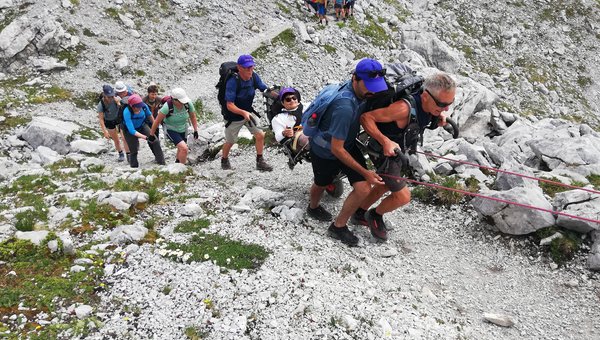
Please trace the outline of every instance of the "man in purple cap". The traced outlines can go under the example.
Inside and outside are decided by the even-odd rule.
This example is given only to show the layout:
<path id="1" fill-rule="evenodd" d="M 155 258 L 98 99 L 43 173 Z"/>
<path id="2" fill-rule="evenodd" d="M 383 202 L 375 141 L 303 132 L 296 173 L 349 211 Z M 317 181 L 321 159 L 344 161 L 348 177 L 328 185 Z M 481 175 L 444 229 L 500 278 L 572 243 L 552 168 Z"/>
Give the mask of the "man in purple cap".
<path id="1" fill-rule="evenodd" d="M 259 76 L 253 71 L 255 64 L 252 55 L 241 55 L 237 61 L 237 65 L 238 73 L 228 79 L 226 84 L 225 97 L 226 107 L 223 108 L 224 118 L 226 120 L 225 131 L 225 142 L 222 149 L 221 167 L 226 170 L 232 168 L 229 159 L 229 153 L 232 146 L 236 143 L 240 129 L 244 126 L 255 136 L 255 146 L 257 154 L 256 163 L 256 168 L 261 171 L 272 171 L 272 167 L 266 162 L 263 156 L 264 142 L 265 133 L 255 124 L 257 123 L 251 114 L 256 112 L 252 107 L 256 89 L 258 89 L 264 92 L 268 89 Z"/>
<path id="2" fill-rule="evenodd" d="M 314 177 L 314 182 L 310 189 L 310 201 L 307 211 L 309 216 L 322 221 L 328 221 L 332 220 L 332 215 L 319 204 L 327 185 L 331 184 L 336 176 L 341 171 L 346 175 L 353 189 L 344 202 L 341 210 L 328 229 L 328 235 L 352 247 L 358 244 L 359 239 L 350 231 L 346 225 L 350 217 L 358 208 L 363 199 L 369 192 L 372 184 L 383 184 L 382 180 L 375 172 L 367 170 L 366 162 L 360 150 L 356 145 L 355 140 L 360 128 L 359 117 L 359 104 L 366 98 L 380 91 L 387 90 L 387 85 L 384 78 L 385 71 L 377 60 L 369 59 L 363 59 L 357 65 L 353 74 L 352 79 L 343 84 L 333 100 L 323 114 L 318 126 L 319 134 L 311 138 L 310 145 L 310 154 Z"/>

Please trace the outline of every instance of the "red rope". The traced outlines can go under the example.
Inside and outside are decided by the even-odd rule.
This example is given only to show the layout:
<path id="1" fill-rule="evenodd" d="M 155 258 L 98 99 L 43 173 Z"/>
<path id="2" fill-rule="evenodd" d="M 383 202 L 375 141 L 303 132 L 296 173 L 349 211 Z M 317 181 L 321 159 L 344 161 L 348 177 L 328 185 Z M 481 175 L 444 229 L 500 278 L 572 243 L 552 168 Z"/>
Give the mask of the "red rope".
<path id="1" fill-rule="evenodd" d="M 600 194 L 600 191 L 571 185 L 536 177 L 530 176 L 496 168 L 484 166 L 479 164 L 458 160 L 453 159 L 438 155 L 424 152 L 420 151 L 416 151 L 416 152 L 424 155 L 442 159 L 467 165 L 473 166 L 492 171 L 504 173 L 538 181 L 560 186 L 567 187 L 573 189 L 585 191 L 596 194 Z"/>
<path id="2" fill-rule="evenodd" d="M 589 218 L 581 217 L 566 213 L 547 209 L 530 205 L 512 201 L 505 200 L 500 198 L 491 197 L 476 193 L 469 192 L 464 190 L 451 188 L 432 183 L 427 183 L 414 180 L 402 177 L 385 174 L 378 174 L 381 176 L 385 176 L 391 178 L 398 179 L 417 184 L 433 187 L 438 189 L 442 189 L 452 191 L 471 196 L 478 197 L 495 201 L 503 203 L 541 211 L 550 213 L 554 215 L 559 215 L 589 222 L 596 223 L 600 224 L 600 220 L 591 219 Z"/>

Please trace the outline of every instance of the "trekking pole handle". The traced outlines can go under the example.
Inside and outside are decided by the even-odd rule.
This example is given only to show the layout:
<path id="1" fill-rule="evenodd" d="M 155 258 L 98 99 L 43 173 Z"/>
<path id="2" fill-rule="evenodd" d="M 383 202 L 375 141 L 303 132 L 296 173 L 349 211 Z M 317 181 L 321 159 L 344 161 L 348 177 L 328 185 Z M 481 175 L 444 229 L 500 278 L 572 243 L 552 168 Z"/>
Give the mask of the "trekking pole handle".
<path id="1" fill-rule="evenodd" d="M 451 127 L 445 126 L 444 129 L 449 132 L 450 128 L 452 129 L 452 132 L 451 132 L 454 139 L 457 139 L 459 136 L 459 130 L 458 125 L 454 120 L 449 117 L 446 117 L 446 121 L 449 126 Z"/>

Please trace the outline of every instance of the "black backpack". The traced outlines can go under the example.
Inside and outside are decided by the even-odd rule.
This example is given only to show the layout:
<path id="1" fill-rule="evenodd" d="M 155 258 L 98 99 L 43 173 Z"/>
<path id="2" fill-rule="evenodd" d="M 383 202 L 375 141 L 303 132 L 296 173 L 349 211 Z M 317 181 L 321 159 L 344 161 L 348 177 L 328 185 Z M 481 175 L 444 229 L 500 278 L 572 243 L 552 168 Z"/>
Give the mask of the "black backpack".
<path id="1" fill-rule="evenodd" d="M 226 84 L 229 79 L 235 75 L 237 83 L 236 88 L 236 92 L 240 90 L 241 84 L 241 80 L 238 74 L 237 63 L 233 61 L 229 61 L 221 64 L 219 69 L 219 73 L 220 77 L 218 82 L 215 87 L 218 89 L 217 99 L 221 107 L 221 113 L 226 119 L 228 114 L 231 114 L 227 109 L 225 98 Z M 253 71 L 252 78 L 255 91 L 258 87 L 256 83 L 256 77 Z M 251 110 L 255 113 L 257 111 Z"/>

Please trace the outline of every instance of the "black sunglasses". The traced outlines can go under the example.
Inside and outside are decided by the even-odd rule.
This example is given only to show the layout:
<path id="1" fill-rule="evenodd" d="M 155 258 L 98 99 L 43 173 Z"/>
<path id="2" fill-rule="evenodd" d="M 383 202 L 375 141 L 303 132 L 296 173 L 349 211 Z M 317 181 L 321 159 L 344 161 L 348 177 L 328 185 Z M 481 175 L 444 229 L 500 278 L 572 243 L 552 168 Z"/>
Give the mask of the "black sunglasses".
<path id="1" fill-rule="evenodd" d="M 449 103 L 442 102 L 438 101 L 438 99 L 433 96 L 429 90 L 425 89 L 425 90 L 434 101 L 436 105 L 440 108 L 445 108 L 453 104 L 453 101 Z"/>
<path id="2" fill-rule="evenodd" d="M 286 102 L 297 101 L 297 97 L 293 96 L 289 96 L 285 98 L 284 101 Z"/>
<path id="3" fill-rule="evenodd" d="M 375 78 L 380 77 L 384 77 L 386 74 L 386 69 L 380 69 L 382 70 L 363 72 L 359 72 L 363 75 L 367 75 L 367 77 L 372 79 Z M 355 72 L 354 75 L 357 81 L 363 80 L 362 79 L 358 74 L 359 73 Z"/>

